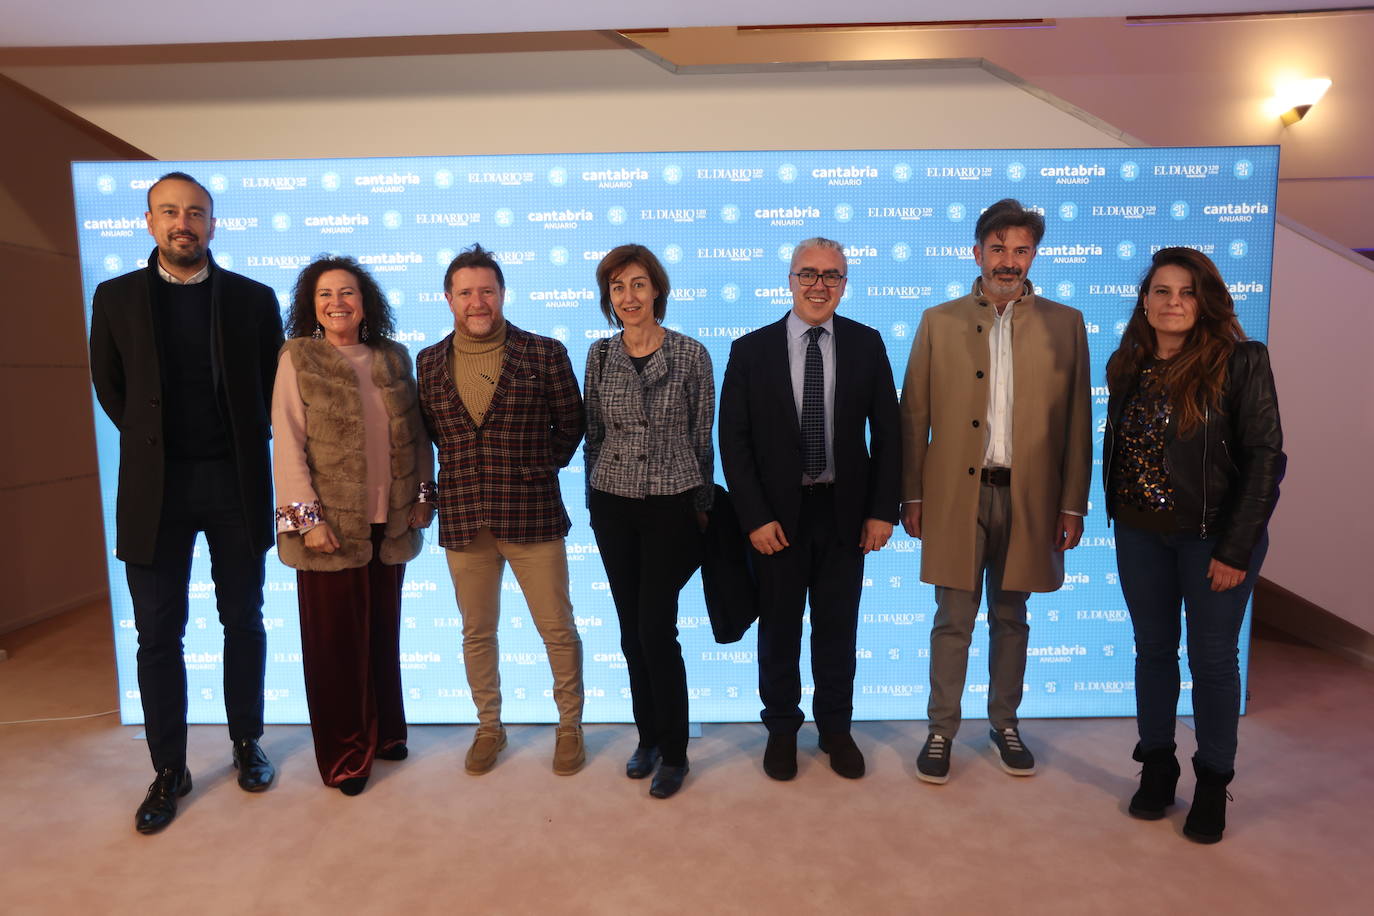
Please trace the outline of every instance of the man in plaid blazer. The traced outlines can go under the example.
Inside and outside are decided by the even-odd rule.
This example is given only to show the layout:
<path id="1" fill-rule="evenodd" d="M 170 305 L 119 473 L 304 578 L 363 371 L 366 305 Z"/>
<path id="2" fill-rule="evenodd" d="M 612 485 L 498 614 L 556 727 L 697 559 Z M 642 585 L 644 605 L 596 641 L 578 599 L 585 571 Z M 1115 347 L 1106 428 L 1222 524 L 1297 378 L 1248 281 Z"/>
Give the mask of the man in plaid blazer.
<path id="1" fill-rule="evenodd" d="M 462 618 L 465 669 L 480 722 L 464 765 L 474 775 L 490 771 L 507 742 L 502 724 L 497 634 L 504 563 L 510 562 L 548 654 L 559 718 L 552 769 L 562 776 L 577 772 L 586 761 L 581 724 L 583 697 L 581 641 L 573 619 L 564 539 L 570 526 L 559 488 L 558 471 L 570 461 L 584 433 L 585 419 L 578 385 L 563 344 L 504 322 L 504 281 L 500 265 L 478 244 L 453 259 L 445 275 L 445 294 L 455 319 L 454 333 L 418 354 L 417 373 L 422 414 L 439 454 L 439 544 L 444 547 Z"/>

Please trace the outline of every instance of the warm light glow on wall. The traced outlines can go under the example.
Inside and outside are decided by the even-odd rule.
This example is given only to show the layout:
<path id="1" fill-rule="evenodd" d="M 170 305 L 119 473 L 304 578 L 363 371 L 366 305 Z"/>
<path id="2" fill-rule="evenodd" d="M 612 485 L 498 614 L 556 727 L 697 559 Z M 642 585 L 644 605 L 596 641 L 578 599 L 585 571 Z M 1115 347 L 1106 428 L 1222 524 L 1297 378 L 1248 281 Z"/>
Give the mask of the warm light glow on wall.
<path id="1" fill-rule="evenodd" d="M 1265 101 L 1265 112 L 1271 116 L 1280 118 L 1286 126 L 1291 125 L 1302 119 L 1316 102 L 1321 99 L 1333 82 L 1327 78 L 1311 78 L 1282 80 L 1276 84 L 1274 96 Z"/>

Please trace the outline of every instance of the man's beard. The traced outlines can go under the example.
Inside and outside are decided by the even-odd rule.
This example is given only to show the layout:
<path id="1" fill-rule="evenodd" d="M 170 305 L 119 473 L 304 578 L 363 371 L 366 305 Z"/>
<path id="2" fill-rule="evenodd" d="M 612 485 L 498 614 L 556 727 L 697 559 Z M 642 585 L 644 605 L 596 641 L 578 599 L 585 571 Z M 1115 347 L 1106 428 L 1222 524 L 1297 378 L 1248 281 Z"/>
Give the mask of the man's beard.
<path id="1" fill-rule="evenodd" d="M 159 246 L 159 254 L 162 259 L 171 264 L 180 267 L 189 267 L 200 263 L 205 257 L 206 249 L 198 240 L 189 248 L 175 248 L 175 243 L 169 240 L 168 244 L 164 246 Z"/>

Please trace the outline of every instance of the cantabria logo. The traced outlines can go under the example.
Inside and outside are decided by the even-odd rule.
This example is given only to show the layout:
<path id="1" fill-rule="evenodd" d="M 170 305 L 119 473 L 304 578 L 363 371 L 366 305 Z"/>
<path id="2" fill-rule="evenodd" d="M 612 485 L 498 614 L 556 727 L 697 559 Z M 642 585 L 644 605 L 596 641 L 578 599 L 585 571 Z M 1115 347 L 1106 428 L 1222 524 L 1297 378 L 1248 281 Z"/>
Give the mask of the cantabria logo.
<path id="1" fill-rule="evenodd" d="M 756 219 L 767 221 L 768 225 L 781 227 L 788 226 L 803 227 L 807 220 L 819 219 L 822 215 L 820 209 L 811 205 L 794 205 L 781 207 L 759 207 L 754 210 L 754 215 Z"/>
<path id="2" fill-rule="evenodd" d="M 730 168 L 720 167 L 712 167 L 710 168 L 698 168 L 695 173 L 695 177 L 699 180 L 739 182 L 748 182 L 763 178 L 763 168 L 739 167 Z"/>
<path id="3" fill-rule="evenodd" d="M 582 288 L 565 287 L 552 289 L 534 290 L 529 293 L 529 301 L 543 304 L 546 308 L 576 308 L 583 302 L 590 302 L 596 299 L 596 292 L 590 289 Z"/>
<path id="4" fill-rule="evenodd" d="M 650 178 L 648 171 L 638 167 L 615 168 L 596 170 L 583 170 L 580 175 L 582 181 L 596 184 L 598 188 L 609 189 L 626 189 L 631 188 L 638 182 L 647 182 Z"/>
<path id="5" fill-rule="evenodd" d="M 576 229 L 581 222 L 594 222 L 594 214 L 586 208 L 546 211 L 536 211 L 527 213 L 527 221 L 540 224 L 546 229 Z"/>
<path id="6" fill-rule="evenodd" d="M 475 171 L 467 173 L 467 183 L 472 184 L 495 184 L 503 186 L 518 186 L 528 183 L 533 182 L 535 177 L 533 171 Z"/>
<path id="7" fill-rule="evenodd" d="M 100 237 L 132 237 L 136 231 L 142 230 L 146 225 L 144 220 L 119 217 L 99 219 L 87 219 L 82 222 L 82 229 L 92 231 L 99 230 Z"/>
<path id="8" fill-rule="evenodd" d="M 662 221 L 690 223 L 706 219 L 708 211 L 704 208 L 649 208 L 639 210 L 639 221 Z"/>
<path id="9" fill-rule="evenodd" d="M 247 190 L 262 190 L 293 191 L 307 187 L 309 179 L 305 176 L 249 176 L 241 178 L 241 188 Z"/>
<path id="10" fill-rule="evenodd" d="M 1073 185 L 1088 185 L 1094 178 L 1106 177 L 1106 169 L 1098 163 L 1082 163 L 1077 164 L 1054 166 L 1044 166 L 1039 171 L 1040 177 L 1054 178 L 1056 184 Z"/>
<path id="11" fill-rule="evenodd" d="M 874 258 L 878 257 L 878 252 L 876 248 L 868 245 L 852 246 L 844 246 L 843 253 L 850 264 L 860 264 L 864 258 Z"/>
<path id="12" fill-rule="evenodd" d="M 398 172 L 355 176 L 354 183 L 356 187 L 365 188 L 374 193 L 398 193 L 403 192 L 410 186 L 417 186 L 421 184 L 421 179 L 418 174 L 411 172 L 402 173 Z"/>
<path id="13" fill-rule="evenodd" d="M 421 265 L 425 262 L 423 258 L 418 252 L 410 251 L 393 251 L 373 254 L 359 255 L 357 259 L 361 265 L 371 268 L 373 272 L 403 272 L 413 265 Z"/>
<path id="14" fill-rule="evenodd" d="M 990 167 L 976 166 L 930 166 L 925 169 L 925 177 L 929 179 L 952 179 L 964 181 L 978 181 L 992 176 L 994 170 Z"/>
<path id="15" fill-rule="evenodd" d="M 1259 295 L 1264 295 L 1266 287 L 1262 282 L 1237 282 L 1228 284 L 1228 289 L 1236 301 L 1245 301 L 1250 294 Z"/>
<path id="16" fill-rule="evenodd" d="M 825 180 L 828 186 L 856 186 L 861 185 L 865 179 L 875 179 L 879 177 L 878 169 L 866 165 L 844 166 L 825 168 L 815 168 L 810 172 L 813 178 Z"/>
<path id="17" fill-rule="evenodd" d="M 934 207 L 908 206 L 871 206 L 866 209 L 866 218 L 871 219 L 892 219 L 902 221 L 916 221 L 933 218 Z"/>
<path id="18" fill-rule="evenodd" d="M 753 297 L 757 300 L 769 300 L 763 304 L 777 305 L 790 305 L 792 301 L 790 290 L 787 286 L 777 286 L 769 288 L 755 288 Z"/>
<path id="19" fill-rule="evenodd" d="M 1210 216 L 1216 216 L 1219 223 L 1236 222 L 1252 222 L 1256 216 L 1269 215 L 1270 207 L 1261 201 L 1206 205 L 1203 208 L 1203 214 Z"/>
<path id="20" fill-rule="evenodd" d="M 1211 163 L 1173 163 L 1154 166 L 1153 173 L 1155 177 L 1180 177 L 1190 179 L 1204 179 L 1218 175 L 1220 170 L 1219 164 Z"/>
<path id="21" fill-rule="evenodd" d="M 303 225 L 308 228 L 318 229 L 321 234 L 345 234 L 352 233 L 358 228 L 370 225 L 370 218 L 366 215 L 361 213 L 345 214 L 316 215 L 307 216 L 302 219 Z M 286 227 L 289 228 L 289 220 Z"/>
<path id="22" fill-rule="evenodd" d="M 1075 243 L 1052 246 L 1043 246 L 1037 251 L 1040 257 L 1050 257 L 1054 263 L 1086 263 L 1088 257 L 1100 257 L 1103 253 L 1102 247 L 1092 243 Z"/>

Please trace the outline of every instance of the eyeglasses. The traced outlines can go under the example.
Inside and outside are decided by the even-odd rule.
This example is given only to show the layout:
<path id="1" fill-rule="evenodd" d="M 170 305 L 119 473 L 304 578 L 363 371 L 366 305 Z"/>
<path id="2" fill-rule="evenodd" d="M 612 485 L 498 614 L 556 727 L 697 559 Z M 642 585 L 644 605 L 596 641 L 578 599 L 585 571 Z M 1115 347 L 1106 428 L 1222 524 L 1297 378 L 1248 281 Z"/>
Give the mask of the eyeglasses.
<path id="1" fill-rule="evenodd" d="M 838 287 L 848 276 L 835 271 L 827 271 L 822 273 L 812 269 L 803 269 L 802 271 L 790 273 L 790 276 L 796 277 L 800 285 L 807 287 L 815 285 L 818 279 L 822 281 L 825 287 L 830 288 Z"/>

